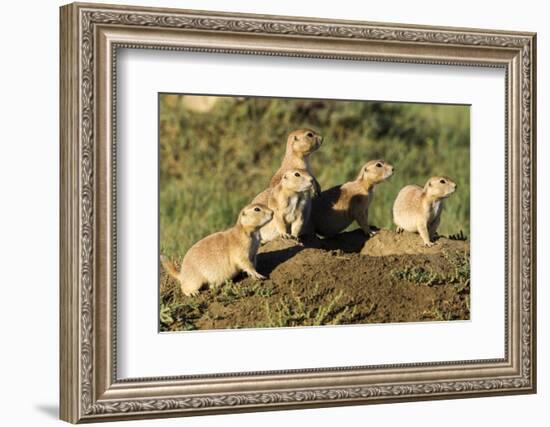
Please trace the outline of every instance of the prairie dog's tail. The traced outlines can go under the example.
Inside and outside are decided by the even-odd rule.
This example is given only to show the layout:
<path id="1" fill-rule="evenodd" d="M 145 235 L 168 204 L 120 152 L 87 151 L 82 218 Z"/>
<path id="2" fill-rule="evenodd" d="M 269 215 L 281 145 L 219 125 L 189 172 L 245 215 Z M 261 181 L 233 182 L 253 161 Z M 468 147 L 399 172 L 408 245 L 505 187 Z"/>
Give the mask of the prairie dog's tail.
<path id="1" fill-rule="evenodd" d="M 162 264 L 165 270 L 174 278 L 180 281 L 179 277 L 179 273 L 176 268 L 172 261 L 171 261 L 167 258 L 161 254 L 160 259 Z"/>

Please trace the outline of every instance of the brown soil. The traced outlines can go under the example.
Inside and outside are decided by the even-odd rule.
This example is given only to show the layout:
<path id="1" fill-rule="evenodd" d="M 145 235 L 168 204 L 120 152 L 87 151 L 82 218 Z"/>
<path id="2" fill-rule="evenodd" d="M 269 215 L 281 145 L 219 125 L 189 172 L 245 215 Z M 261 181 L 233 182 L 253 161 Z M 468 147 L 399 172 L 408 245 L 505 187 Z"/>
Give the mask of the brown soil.
<path id="1" fill-rule="evenodd" d="M 172 280 L 165 277 L 161 281 L 161 299 L 169 316 L 161 322 L 161 330 L 241 328 L 264 327 L 301 326 L 324 324 L 347 324 L 469 319 L 469 242 L 440 238 L 432 248 L 423 248 L 419 235 L 406 233 L 399 235 L 384 229 L 368 240 L 359 229 L 330 239 L 313 239 L 300 245 L 292 241 L 276 241 L 262 247 L 258 259 L 258 271 L 269 278 L 262 282 L 246 277 L 239 277 L 217 289 L 201 291 L 199 296 L 192 298 L 183 297 Z"/>
<path id="2" fill-rule="evenodd" d="M 469 243 L 464 240 L 453 240 L 446 238 L 439 238 L 434 246 L 428 247 L 422 245 L 422 241 L 418 234 L 403 232 L 405 233 L 398 234 L 388 230 L 381 230 L 375 235 L 366 241 L 360 252 L 362 255 L 377 256 L 402 255 L 430 255 L 452 251 L 469 252 Z"/>

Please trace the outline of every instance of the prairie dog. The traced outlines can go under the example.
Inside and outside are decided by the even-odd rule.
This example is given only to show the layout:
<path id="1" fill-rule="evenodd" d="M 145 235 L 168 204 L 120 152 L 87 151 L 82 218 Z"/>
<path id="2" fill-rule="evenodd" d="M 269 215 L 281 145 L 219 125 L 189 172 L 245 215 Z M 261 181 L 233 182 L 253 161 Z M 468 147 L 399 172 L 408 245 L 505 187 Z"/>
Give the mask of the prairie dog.
<path id="1" fill-rule="evenodd" d="M 445 176 L 434 176 L 429 179 L 423 188 L 416 185 L 408 185 L 399 191 L 393 206 L 393 218 L 394 222 L 397 226 L 396 232 L 406 231 L 419 233 L 423 241 L 425 246 L 430 247 L 434 245 L 432 241 L 434 237 L 438 226 L 440 222 L 440 218 L 443 207 L 443 200 L 456 191 L 457 185 L 449 178 Z"/>
<path id="2" fill-rule="evenodd" d="M 373 198 L 375 186 L 392 176 L 394 167 L 383 160 L 374 160 L 366 163 L 361 169 L 356 179 L 322 192 L 318 197 L 313 200 L 312 218 L 316 233 L 328 237 L 335 235 L 346 228 L 355 220 L 359 225 L 366 235 L 372 235 L 368 222 L 368 210 Z"/>
<path id="3" fill-rule="evenodd" d="M 287 139 L 286 149 L 284 158 L 280 167 L 270 181 L 269 188 L 275 187 L 281 180 L 286 171 L 298 169 L 307 171 L 313 178 L 313 183 L 316 194 L 320 193 L 320 187 L 313 175 L 309 163 L 309 156 L 319 148 L 323 140 L 322 136 L 310 129 L 299 129 L 290 133 Z"/>
<path id="4" fill-rule="evenodd" d="M 267 206 L 270 194 L 272 189 L 268 188 L 263 191 L 256 196 L 255 197 L 252 201 L 251 203 L 258 203 L 263 204 Z"/>
<path id="5" fill-rule="evenodd" d="M 262 243 L 268 242 L 278 237 L 287 238 L 298 238 L 302 232 L 305 224 L 308 221 L 309 209 L 306 208 L 310 205 L 313 189 L 313 178 L 306 170 L 294 169 L 284 173 L 280 182 L 267 193 L 267 205 L 274 213 L 273 220 L 260 229 L 260 235 Z M 264 192 L 256 197 L 265 197 Z"/>
<path id="6" fill-rule="evenodd" d="M 230 229 L 209 235 L 193 245 L 184 256 L 179 273 L 175 268 L 174 264 L 165 257 L 161 255 L 161 262 L 168 273 L 180 282 L 183 294 L 187 296 L 197 295 L 202 286 L 208 284 L 215 287 L 232 278 L 241 271 L 257 279 L 266 279 L 256 271 L 256 257 L 259 246 L 259 229 L 273 219 L 273 211 L 263 204 L 250 204 L 241 210 L 236 224 Z"/>

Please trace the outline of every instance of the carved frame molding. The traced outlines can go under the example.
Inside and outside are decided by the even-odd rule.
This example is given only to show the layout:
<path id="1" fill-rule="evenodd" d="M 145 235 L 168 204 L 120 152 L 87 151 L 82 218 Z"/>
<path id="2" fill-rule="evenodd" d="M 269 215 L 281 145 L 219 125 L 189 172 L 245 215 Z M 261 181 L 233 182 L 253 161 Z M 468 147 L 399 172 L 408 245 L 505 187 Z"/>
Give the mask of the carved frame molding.
<path id="1" fill-rule="evenodd" d="M 61 7 L 61 47 L 60 124 L 61 146 L 61 345 L 61 419 L 75 422 L 215 413 L 474 396 L 504 393 L 532 393 L 536 390 L 535 291 L 536 246 L 535 117 L 535 34 L 343 21 L 85 4 L 73 4 Z M 115 132 L 116 128 L 116 53 L 118 48 L 139 48 L 341 59 L 494 67 L 506 68 L 506 189 L 506 338 L 504 359 L 367 367 L 354 367 L 165 378 L 147 378 L 124 381 L 116 379 L 116 182 Z"/>

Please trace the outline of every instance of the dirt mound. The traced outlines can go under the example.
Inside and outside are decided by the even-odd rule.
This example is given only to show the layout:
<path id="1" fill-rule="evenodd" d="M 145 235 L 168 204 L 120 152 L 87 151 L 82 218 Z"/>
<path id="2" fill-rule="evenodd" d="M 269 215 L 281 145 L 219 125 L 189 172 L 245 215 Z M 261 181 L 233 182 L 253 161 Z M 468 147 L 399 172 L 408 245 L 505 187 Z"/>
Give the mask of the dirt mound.
<path id="1" fill-rule="evenodd" d="M 376 234 L 367 240 L 359 253 L 364 255 L 375 256 L 404 255 L 433 254 L 452 251 L 469 251 L 469 243 L 464 240 L 454 240 L 447 238 L 441 237 L 437 239 L 434 246 L 430 247 L 424 246 L 422 240 L 418 234 L 405 232 L 398 234 L 389 230 L 381 230 Z"/>
<path id="2" fill-rule="evenodd" d="M 399 236 L 385 230 L 368 240 L 361 230 L 341 234 L 333 239 L 311 239 L 303 245 L 287 240 L 274 241 L 262 247 L 258 256 L 258 271 L 268 277 L 264 282 L 241 276 L 217 289 L 203 290 L 198 297 L 188 298 L 182 296 L 175 282 L 165 277 L 165 289 L 161 289 L 161 330 L 243 328 L 398 322 L 437 320 L 469 319 L 469 248 L 466 242 L 442 239 L 432 248 L 423 248 L 416 235 Z M 408 251 L 417 252 L 386 255 L 401 245 Z M 377 256 L 363 255 L 358 252 L 369 252 Z"/>

